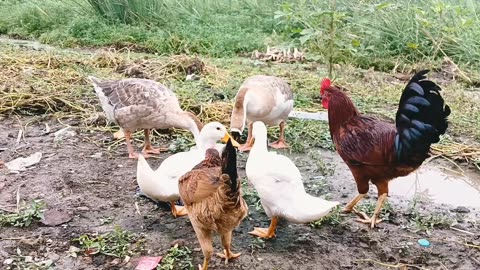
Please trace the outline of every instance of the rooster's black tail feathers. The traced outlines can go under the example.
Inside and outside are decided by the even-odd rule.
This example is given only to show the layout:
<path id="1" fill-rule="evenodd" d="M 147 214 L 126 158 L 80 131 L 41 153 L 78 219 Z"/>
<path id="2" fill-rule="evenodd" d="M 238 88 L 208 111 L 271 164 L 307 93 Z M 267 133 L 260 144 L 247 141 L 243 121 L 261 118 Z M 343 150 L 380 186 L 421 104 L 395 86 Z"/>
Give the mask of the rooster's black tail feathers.
<path id="1" fill-rule="evenodd" d="M 431 144 L 439 141 L 439 136 L 445 133 L 448 126 L 447 118 L 451 112 L 449 106 L 445 104 L 443 99 L 440 93 L 441 89 L 438 85 L 431 81 L 426 79 L 426 75 L 430 70 L 422 70 L 414 75 L 407 85 L 402 94 L 396 116 L 396 122 L 397 134 L 395 138 L 395 150 L 397 160 L 401 162 L 407 161 L 413 155 L 428 155 Z"/>

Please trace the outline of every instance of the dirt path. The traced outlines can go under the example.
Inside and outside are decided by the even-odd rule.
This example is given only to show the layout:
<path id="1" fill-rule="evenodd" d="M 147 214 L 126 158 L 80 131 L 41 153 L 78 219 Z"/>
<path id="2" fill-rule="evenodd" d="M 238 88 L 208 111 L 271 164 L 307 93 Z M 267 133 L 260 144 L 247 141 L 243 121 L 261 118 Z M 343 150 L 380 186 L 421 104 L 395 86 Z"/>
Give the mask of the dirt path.
<path id="1" fill-rule="evenodd" d="M 43 154 L 41 162 L 21 174 L 8 174 L 5 168 L 1 169 L 0 180 L 0 204 L 3 209 L 15 209 L 17 192 L 22 200 L 43 199 L 49 209 L 59 209 L 68 212 L 74 218 L 64 225 L 50 227 L 38 224 L 25 228 L 1 227 L 0 246 L 0 263 L 13 257 L 19 248 L 23 255 L 29 255 L 40 260 L 51 259 L 55 261 L 54 269 L 133 269 L 138 257 L 134 257 L 126 264 L 104 256 L 96 256 L 92 259 L 86 256 L 70 257 L 67 252 L 73 244 L 71 240 L 83 234 L 110 231 L 117 225 L 128 231 L 144 236 L 145 242 L 142 254 L 165 255 L 173 242 L 188 246 L 192 252 L 193 265 L 200 263 L 202 256 L 194 233 L 186 217 L 173 219 L 168 211 L 145 199 L 135 197 L 136 184 L 135 179 L 136 162 L 128 159 L 123 144 L 118 148 L 118 152 L 112 153 L 100 142 L 111 140 L 111 134 L 93 133 L 76 129 L 77 135 L 54 144 L 52 133 L 64 127 L 52 120 L 42 120 L 31 123 L 25 131 L 25 136 L 16 147 L 17 133 L 20 127 L 18 120 L 4 119 L 0 121 L 0 147 L 9 149 L 0 153 L 0 159 L 7 161 L 39 151 Z M 413 207 L 410 199 L 394 195 L 391 199 L 390 221 L 373 230 L 355 222 L 352 215 L 338 215 L 339 224 L 324 224 L 317 228 L 307 225 L 296 225 L 281 221 L 275 240 L 259 241 L 247 234 L 254 226 L 268 226 L 269 220 L 265 214 L 254 206 L 250 206 L 250 214 L 234 233 L 233 243 L 235 251 L 242 252 L 242 257 L 226 266 L 218 257 L 212 260 L 212 269 L 388 269 L 385 265 L 402 263 L 420 266 L 430 269 L 478 269 L 480 265 L 480 223 L 480 210 L 472 207 L 458 209 L 470 212 L 463 214 L 454 212 L 455 206 L 440 205 L 421 200 Z M 332 199 L 346 203 L 355 193 L 355 187 L 349 172 L 335 153 L 314 148 L 309 155 L 291 155 L 305 177 L 305 184 L 311 194 L 327 195 Z M 421 248 L 416 241 L 426 237 L 433 245 L 429 248 Z M 243 180 L 246 155 L 242 154 L 239 166 Z M 455 221 L 459 223 L 454 226 L 468 233 L 450 229 L 447 224 Z M 44 131 L 46 121 L 52 130 L 47 135 Z M 161 160 L 149 160 L 152 165 L 157 167 Z M 219 241 L 215 239 L 215 250 L 221 251 Z M 22 118 L 23 125 L 34 118 Z M 426 235 L 425 227 L 435 226 Z M 91 157 L 98 153 L 103 153 L 100 158 Z M 371 189 L 371 196 L 376 196 L 375 190 Z M 450 196 L 463 196 L 453 192 Z"/>

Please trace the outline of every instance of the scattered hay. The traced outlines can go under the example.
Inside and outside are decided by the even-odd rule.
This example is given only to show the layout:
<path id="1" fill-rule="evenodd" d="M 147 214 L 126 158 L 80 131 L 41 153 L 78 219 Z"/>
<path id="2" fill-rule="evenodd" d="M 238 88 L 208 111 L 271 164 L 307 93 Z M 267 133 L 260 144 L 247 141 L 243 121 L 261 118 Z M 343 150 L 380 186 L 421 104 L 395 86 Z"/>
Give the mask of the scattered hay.
<path id="1" fill-rule="evenodd" d="M 465 162 L 473 164 L 480 170 L 480 148 L 470 145 L 465 145 L 460 143 L 454 142 L 445 142 L 440 144 L 432 145 L 431 150 L 434 156 L 431 157 L 430 160 L 437 157 L 444 157 L 450 161 L 461 162 Z"/>
<path id="2" fill-rule="evenodd" d="M 116 69 L 116 71 L 128 77 L 132 77 L 150 79 L 158 81 L 162 80 L 171 79 L 184 80 L 187 75 L 195 74 L 199 75 L 206 71 L 205 63 L 200 58 L 183 55 L 176 55 L 178 56 L 173 56 L 166 59 L 138 59 L 131 63 L 120 66 Z"/>
<path id="3" fill-rule="evenodd" d="M 257 50 L 253 51 L 251 57 L 252 59 L 256 59 L 267 62 L 284 62 L 288 63 L 295 62 L 302 62 L 304 59 L 304 52 L 300 51 L 295 47 L 292 52 L 290 48 L 284 49 L 277 48 L 273 47 L 274 48 L 267 47 L 267 51 L 264 53 L 262 53 Z"/>

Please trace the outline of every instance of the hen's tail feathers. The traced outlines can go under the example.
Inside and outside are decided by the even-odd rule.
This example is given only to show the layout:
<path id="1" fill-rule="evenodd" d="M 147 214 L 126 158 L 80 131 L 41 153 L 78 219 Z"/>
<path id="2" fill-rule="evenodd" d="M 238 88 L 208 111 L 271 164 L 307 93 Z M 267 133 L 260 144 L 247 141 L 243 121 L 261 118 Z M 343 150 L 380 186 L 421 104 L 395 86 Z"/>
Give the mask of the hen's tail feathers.
<path id="1" fill-rule="evenodd" d="M 230 187 L 232 192 L 236 192 L 238 189 L 238 175 L 237 171 L 236 150 L 231 141 L 231 139 L 229 139 L 222 153 L 222 174 L 226 174 L 229 176 L 231 183 L 231 187 Z"/>
<path id="2" fill-rule="evenodd" d="M 397 133 L 395 139 L 395 147 L 396 157 L 398 161 L 407 161 L 410 156 L 419 154 L 427 157 L 431 143 L 437 143 L 440 139 L 440 135 L 444 134 L 448 126 L 448 117 L 450 113 L 450 107 L 446 105 L 440 93 L 441 89 L 438 85 L 431 81 L 426 79 L 426 75 L 430 70 L 422 70 L 413 76 L 405 88 L 402 94 L 396 116 L 396 123 Z"/>

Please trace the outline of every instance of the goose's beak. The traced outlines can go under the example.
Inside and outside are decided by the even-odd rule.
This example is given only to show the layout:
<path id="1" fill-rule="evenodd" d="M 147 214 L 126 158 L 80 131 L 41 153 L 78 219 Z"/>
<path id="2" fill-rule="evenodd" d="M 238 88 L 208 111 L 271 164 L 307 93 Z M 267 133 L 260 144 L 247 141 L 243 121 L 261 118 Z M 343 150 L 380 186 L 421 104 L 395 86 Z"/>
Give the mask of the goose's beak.
<path id="1" fill-rule="evenodd" d="M 224 134 L 226 135 L 221 139 L 221 142 L 226 143 L 227 143 L 230 138 L 231 140 L 231 142 L 234 147 L 238 148 L 240 145 L 228 132 Z"/>

